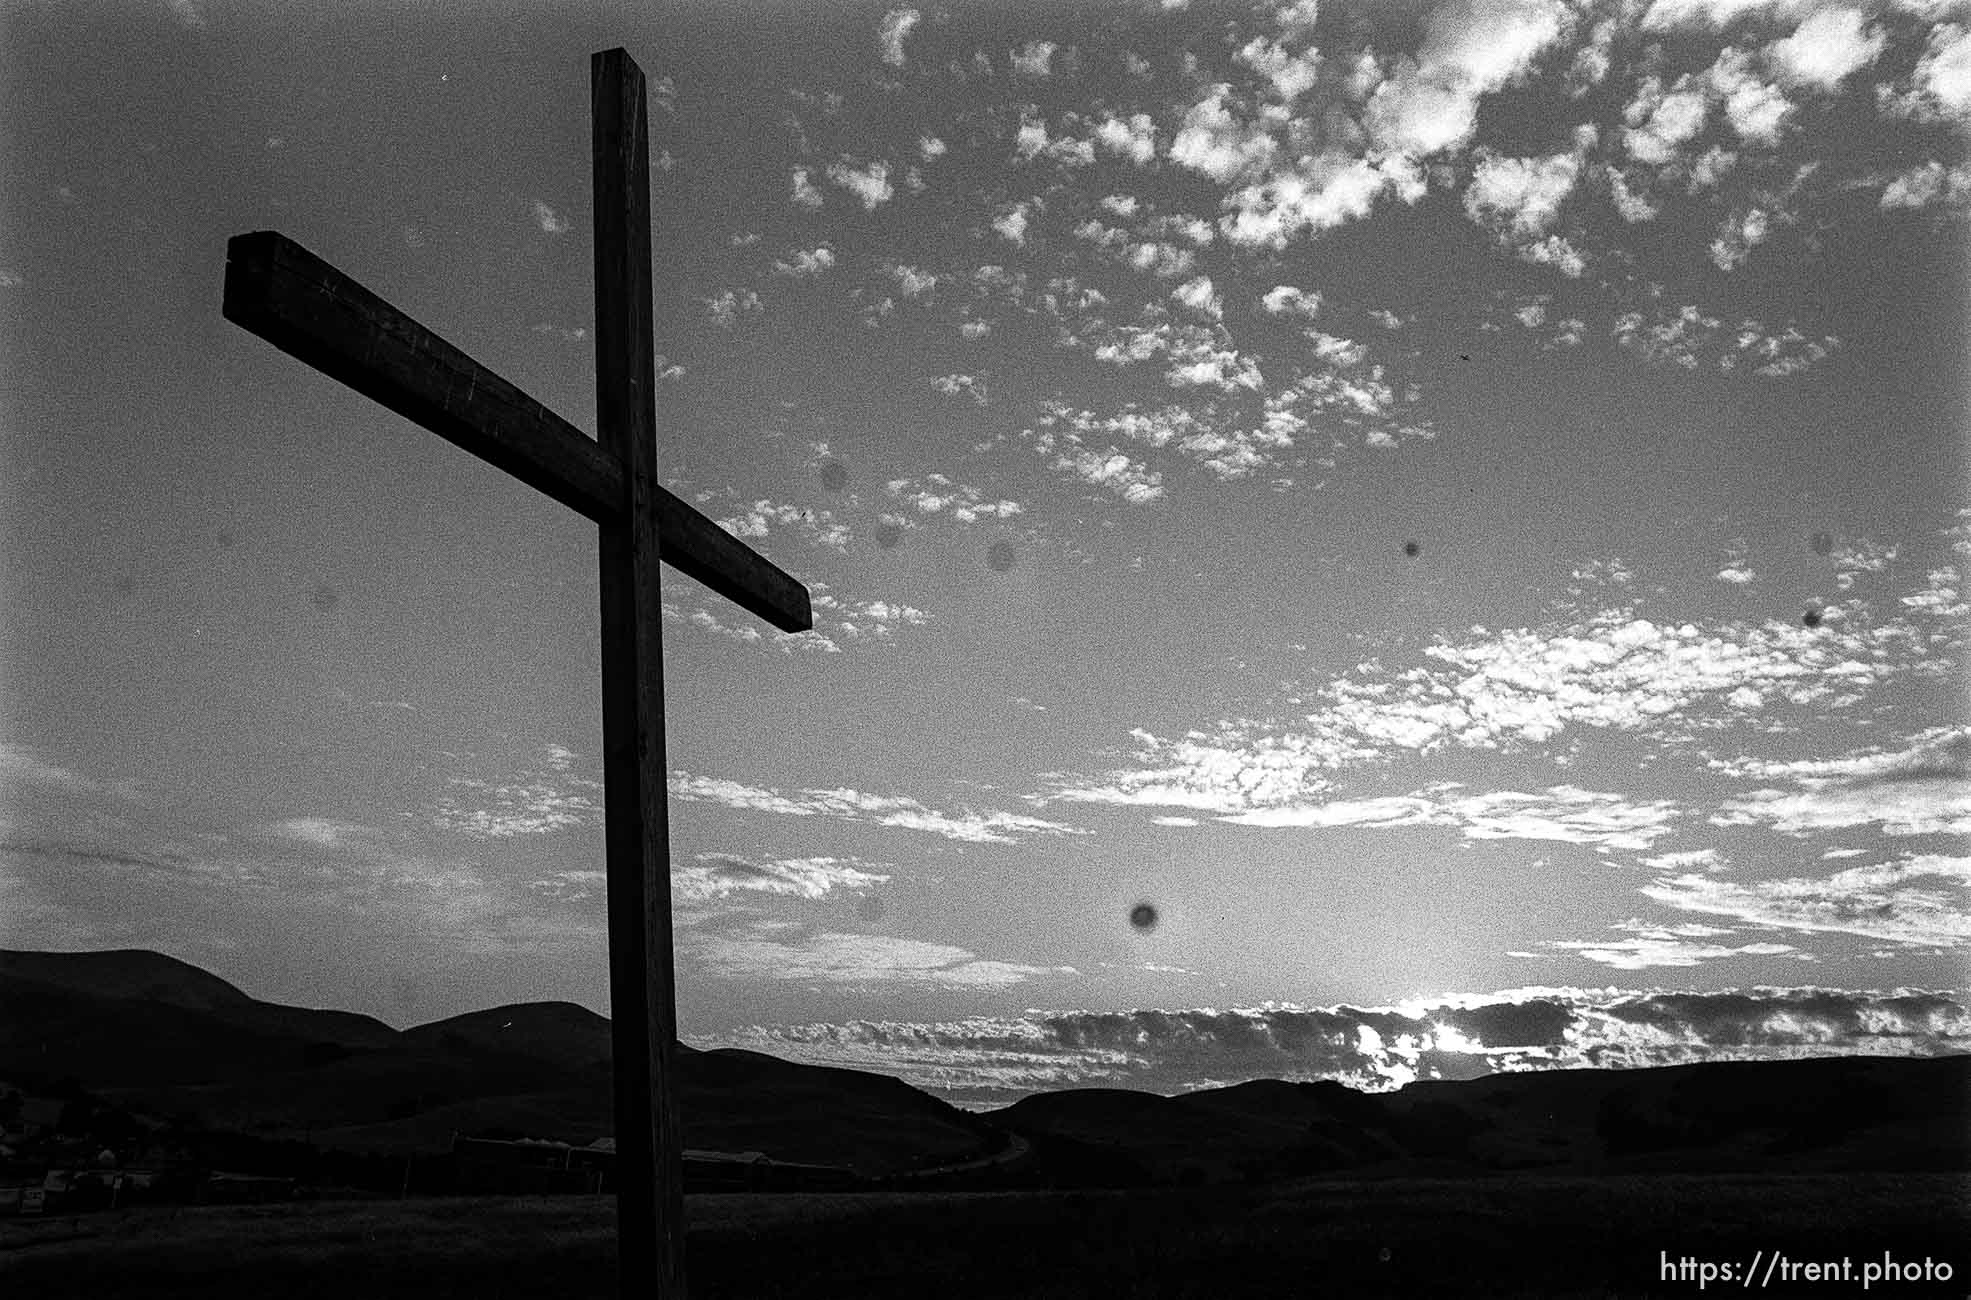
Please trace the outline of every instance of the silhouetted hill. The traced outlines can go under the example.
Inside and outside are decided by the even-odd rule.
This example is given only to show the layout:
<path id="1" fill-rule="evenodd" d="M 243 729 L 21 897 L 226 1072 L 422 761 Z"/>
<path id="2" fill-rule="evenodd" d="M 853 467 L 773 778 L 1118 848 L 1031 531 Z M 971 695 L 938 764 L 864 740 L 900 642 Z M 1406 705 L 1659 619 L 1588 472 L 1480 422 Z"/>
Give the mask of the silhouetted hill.
<path id="1" fill-rule="evenodd" d="M 567 1001 L 514 1004 L 460 1015 L 404 1030 L 404 1039 L 424 1046 L 461 1045 L 482 1051 L 527 1057 L 577 1067 L 611 1059 L 610 1020 Z"/>
<path id="2" fill-rule="evenodd" d="M 1580 1172 L 1829 1172 L 1859 1170 L 1959 1170 L 1971 1168 L 1971 1056 L 1920 1059 L 1857 1057 L 1757 1062 L 1718 1062 L 1626 1071 L 1574 1070 L 1497 1074 L 1470 1080 L 1417 1082 L 1390 1094 L 1361 1094 L 1332 1083 L 1258 1081 L 1171 1098 L 1099 1088 L 1040 1094 L 985 1116 L 994 1123 L 1030 1137 L 1066 1140 L 1142 1165 L 1154 1178 L 1215 1180 L 1348 1170 L 1391 1174 L 1485 1172 L 1531 1169 Z"/>
<path id="3" fill-rule="evenodd" d="M 998 1111 L 971 1115 L 890 1076 L 798 1064 L 733 1048 L 702 1052 L 679 1045 L 677 1090 L 686 1146 L 727 1151 L 757 1150 L 784 1161 L 845 1165 L 871 1176 L 964 1165 L 951 1175 L 992 1185 L 1095 1185 L 1268 1179 L 1326 1173 L 1372 1176 L 1480 1174 L 1519 1170 L 1637 1173 L 1971 1170 L 1971 1058 L 1846 1058 L 1688 1065 L 1642 1070 L 1564 1070 L 1415 1083 L 1391 1094 L 1363 1094 L 1332 1082 L 1255 1081 L 1173 1097 L 1119 1089 L 1080 1089 L 1037 1095 Z M 568 1002 L 513 1004 L 398 1031 L 367 1017 L 263 1003 L 189 964 L 142 952 L 0 954 L 0 1079 L 43 1084 L 68 1077 L 126 1107 L 192 1125 L 375 1152 L 444 1149 L 453 1134 L 493 1130 L 586 1143 L 611 1131 L 609 1021 Z"/>
<path id="4" fill-rule="evenodd" d="M 69 1078 L 126 1106 L 195 1126 L 288 1137 L 365 1151 L 442 1150 L 454 1134 L 493 1129 L 586 1142 L 612 1131 L 609 1020 L 565 1002 L 518 1004 L 453 1017 L 400 1032 L 367 1017 L 262 1003 L 193 966 L 154 954 L 5 953 L 0 966 L 32 974 L 0 977 L 0 1078 L 48 1081 Z M 976 1118 L 889 1076 L 795 1064 L 748 1051 L 699 1052 L 679 1043 L 677 1092 L 686 1145 L 713 1150 L 759 1150 L 785 1161 L 840 1164 L 874 1175 L 978 1155 L 1002 1139 Z"/>
<path id="5" fill-rule="evenodd" d="M 148 950 L 116 950 L 92 952 L 48 952 L 0 950 L 0 980 L 22 980 L 71 992 L 109 998 L 132 999 L 196 1010 L 238 1007 L 254 1000 L 221 978 L 182 960 Z"/>
<path id="6" fill-rule="evenodd" d="M 54 953 L 0 951 L 0 1061 L 19 1073 L 91 1080 L 98 1086 L 211 1082 L 308 1066 L 357 1050 L 379 1048 L 396 1040 L 396 1031 L 372 1018 L 341 1011 L 297 1008 L 257 1001 L 219 978 L 176 959 L 150 952 Z"/>

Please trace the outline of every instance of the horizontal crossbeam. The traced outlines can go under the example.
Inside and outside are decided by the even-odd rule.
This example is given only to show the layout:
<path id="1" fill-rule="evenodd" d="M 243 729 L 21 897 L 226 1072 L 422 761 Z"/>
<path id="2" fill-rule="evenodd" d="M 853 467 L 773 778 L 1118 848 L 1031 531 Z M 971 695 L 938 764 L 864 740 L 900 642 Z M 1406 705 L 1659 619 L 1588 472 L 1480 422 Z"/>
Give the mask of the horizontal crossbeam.
<path id="1" fill-rule="evenodd" d="M 623 467 L 596 442 L 506 380 L 278 231 L 258 231 L 230 238 L 222 307 L 225 317 L 302 361 L 607 527 L 620 525 L 628 514 L 628 485 Z M 813 627 L 806 587 L 693 508 L 659 485 L 657 515 L 662 560 L 785 632 Z"/>

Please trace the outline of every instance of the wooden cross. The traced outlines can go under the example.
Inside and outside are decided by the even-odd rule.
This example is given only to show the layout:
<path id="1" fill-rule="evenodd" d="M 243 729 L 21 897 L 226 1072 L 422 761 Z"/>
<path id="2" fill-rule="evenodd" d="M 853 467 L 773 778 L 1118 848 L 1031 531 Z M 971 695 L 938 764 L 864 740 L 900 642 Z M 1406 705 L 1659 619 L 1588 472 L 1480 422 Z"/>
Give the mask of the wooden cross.
<path id="1" fill-rule="evenodd" d="M 324 261 L 275 231 L 245 233 L 229 240 L 223 306 L 225 318 L 595 520 L 599 526 L 607 876 L 620 1288 L 621 1296 L 683 1298 L 685 1291 L 681 1140 L 673 1090 L 676 1028 L 668 853 L 659 570 L 660 558 L 784 631 L 807 630 L 813 623 L 806 588 L 661 486 L 656 471 L 650 226 L 645 80 L 626 50 L 614 49 L 591 56 L 598 438 L 594 440 Z"/>

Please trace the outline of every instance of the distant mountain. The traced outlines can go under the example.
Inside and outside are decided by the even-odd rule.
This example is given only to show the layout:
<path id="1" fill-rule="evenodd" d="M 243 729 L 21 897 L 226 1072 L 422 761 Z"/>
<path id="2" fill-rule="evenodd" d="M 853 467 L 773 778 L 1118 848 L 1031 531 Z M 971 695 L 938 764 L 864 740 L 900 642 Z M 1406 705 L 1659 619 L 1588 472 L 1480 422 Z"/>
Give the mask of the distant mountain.
<path id="1" fill-rule="evenodd" d="M 611 1058 L 610 1020 L 572 1003 L 558 1001 L 516 1004 L 461 1015 L 404 1030 L 404 1039 L 429 1047 L 460 1045 L 481 1051 L 520 1056 L 576 1067 L 607 1061 Z"/>
<path id="2" fill-rule="evenodd" d="M 0 1080 L 71 1079 L 128 1107 L 202 1126 L 374 1151 L 442 1150 L 455 1132 L 502 1131 L 588 1142 L 612 1129 L 609 1020 L 568 1002 L 516 1004 L 457 1016 L 400 1032 L 367 1017 L 260 1002 L 194 966 L 152 953 L 27 953 L 0 953 Z M 716 1150 L 759 1150 L 786 1161 L 847 1165 L 871 1176 L 981 1155 L 1004 1138 L 974 1117 L 889 1076 L 801 1065 L 746 1051 L 699 1052 L 679 1043 L 677 1092 L 687 1146 Z"/>
<path id="3" fill-rule="evenodd" d="M 980 1185 L 1119 1185 L 1343 1174 L 1353 1177 L 1552 1172 L 1801 1172 L 1971 1170 L 1971 1058 L 1844 1058 L 1690 1065 L 1631 1071 L 1565 1070 L 1414 1083 L 1392 1094 L 1362 1094 L 1337 1083 L 1260 1080 L 1173 1097 L 1120 1089 L 1080 1089 L 1037 1095 L 985 1115 L 967 1113 L 887 1075 L 803 1065 L 743 1050 L 696 1051 L 679 1044 L 677 1092 L 687 1147 L 765 1153 L 782 1161 L 842 1165 L 874 1177 L 951 1168 L 943 1177 Z M 496 1132 L 588 1142 L 612 1130 L 609 1021 L 569 1002 L 513 1004 L 398 1031 L 368 1017 L 259 1002 L 203 970 L 155 953 L 0 953 L 0 1079 L 43 1087 L 66 1077 L 129 1108 L 199 1126 L 375 1152 L 444 1149 L 453 1134 Z"/>
<path id="4" fill-rule="evenodd" d="M 48 952 L 0 950 L 0 980 L 18 980 L 106 998 L 132 999 L 196 1010 L 210 1010 L 247 1005 L 255 1000 L 221 978 L 182 960 L 148 950 L 116 950 L 92 952 Z"/>
<path id="5" fill-rule="evenodd" d="M 341 1011 L 298 1008 L 257 1001 L 209 972 L 161 954 L 138 951 L 59 953 L 0 951 L 0 1070 L 92 1080 L 99 1086 L 169 1083 L 192 1084 L 302 1067 L 393 1042 L 398 1032 L 372 1018 Z"/>
<path id="6" fill-rule="evenodd" d="M 1097 1088 L 1040 1094 L 984 1116 L 994 1124 L 1036 1140 L 1099 1154 L 1157 1180 L 1218 1180 L 1341 1172 L 1400 1174 L 1541 1170 L 1577 1172 L 1809 1172 L 1971 1169 L 1971 1056 L 1920 1058 L 1851 1057 L 1759 1062 L 1719 1062 L 1627 1071 L 1573 1070 L 1497 1074 L 1469 1080 L 1416 1082 L 1389 1094 L 1361 1094 L 1338 1084 L 1259 1081 L 1172 1097 Z"/>

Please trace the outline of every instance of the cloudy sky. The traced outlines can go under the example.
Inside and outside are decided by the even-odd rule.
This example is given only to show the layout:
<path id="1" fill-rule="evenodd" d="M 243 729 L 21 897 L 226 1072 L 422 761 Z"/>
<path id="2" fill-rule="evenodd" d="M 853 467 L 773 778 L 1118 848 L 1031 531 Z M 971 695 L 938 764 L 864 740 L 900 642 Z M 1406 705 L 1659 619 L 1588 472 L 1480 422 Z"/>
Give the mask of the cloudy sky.
<path id="1" fill-rule="evenodd" d="M 670 487 L 810 586 L 816 630 L 782 636 L 683 577 L 667 575 L 666 670 L 680 1022 L 686 1038 L 892 1071 L 965 1100 L 1093 1081 L 1172 1090 L 1266 1073 L 1372 1084 L 1517 1066 L 1648 1063 L 1716 1055 L 1971 1049 L 1965 493 L 1971 5 L 1940 0 L 1447 0 L 1435 4 L 685 5 L 655 21 L 639 7 L 8 3 L 0 4 L 0 323 L 0 609 L 0 946 L 161 949 L 276 1001 L 359 1009 L 400 1027 L 503 1002 L 557 997 L 607 1011 L 594 526 L 282 354 L 218 314 L 226 238 L 277 228 L 592 432 L 588 55 L 622 44 L 651 78 L 661 471 Z"/>

